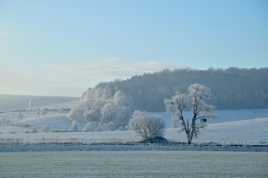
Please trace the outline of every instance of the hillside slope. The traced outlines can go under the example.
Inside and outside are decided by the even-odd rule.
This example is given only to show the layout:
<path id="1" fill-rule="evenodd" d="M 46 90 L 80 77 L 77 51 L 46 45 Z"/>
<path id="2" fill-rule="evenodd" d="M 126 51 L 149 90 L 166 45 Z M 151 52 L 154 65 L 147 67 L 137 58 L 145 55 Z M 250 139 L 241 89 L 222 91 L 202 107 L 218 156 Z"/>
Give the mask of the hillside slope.
<path id="1" fill-rule="evenodd" d="M 212 104 L 216 105 L 217 109 L 225 109 L 268 108 L 268 68 L 252 69 L 229 68 L 224 70 L 220 69 L 196 70 L 188 69 L 167 70 L 160 72 L 149 74 L 145 74 L 141 76 L 135 76 L 127 80 L 102 83 L 95 87 L 100 89 L 107 88 L 112 91 L 121 90 L 133 100 L 134 109 L 143 110 L 154 112 L 161 112 L 165 110 L 164 99 L 169 98 L 177 92 L 175 91 L 184 91 L 190 84 L 197 83 L 203 84 L 211 88 L 212 95 L 211 100 Z"/>

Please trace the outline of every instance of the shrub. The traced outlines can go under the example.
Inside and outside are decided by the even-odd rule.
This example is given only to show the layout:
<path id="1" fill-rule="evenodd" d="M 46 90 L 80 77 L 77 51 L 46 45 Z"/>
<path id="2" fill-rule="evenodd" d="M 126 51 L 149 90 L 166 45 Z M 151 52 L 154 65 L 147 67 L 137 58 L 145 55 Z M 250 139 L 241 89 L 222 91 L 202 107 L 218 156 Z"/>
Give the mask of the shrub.
<path id="1" fill-rule="evenodd" d="M 151 115 L 145 112 L 137 111 L 135 111 L 132 116 L 132 117 L 129 122 L 129 129 L 133 130 L 138 134 L 145 139 L 149 139 L 159 137 L 161 137 L 163 134 L 164 123 L 162 119 Z"/>

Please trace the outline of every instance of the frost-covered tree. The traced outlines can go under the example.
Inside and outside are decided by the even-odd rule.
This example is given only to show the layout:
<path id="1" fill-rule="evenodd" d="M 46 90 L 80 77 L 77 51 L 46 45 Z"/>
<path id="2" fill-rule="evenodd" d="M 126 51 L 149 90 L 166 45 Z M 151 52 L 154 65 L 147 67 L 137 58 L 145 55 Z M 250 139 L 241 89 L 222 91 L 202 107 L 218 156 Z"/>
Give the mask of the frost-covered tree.
<path id="1" fill-rule="evenodd" d="M 187 144 L 191 144 L 194 137 L 196 137 L 197 138 L 201 128 L 204 128 L 206 125 L 207 119 L 212 118 L 214 114 L 214 107 L 211 105 L 207 104 L 207 100 L 209 99 L 210 93 L 210 89 L 203 85 L 199 84 L 193 84 L 188 87 L 188 88 L 187 92 L 183 93 L 178 93 L 169 100 L 166 100 L 165 103 L 167 110 L 172 113 L 172 114 L 174 118 L 173 119 L 179 122 L 182 127 L 182 129 L 185 133 L 187 137 Z M 188 110 L 192 111 L 192 117 L 188 118 L 186 118 L 184 112 Z"/>
<path id="2" fill-rule="evenodd" d="M 73 121 L 72 128 L 80 128 L 85 131 L 91 131 L 114 130 L 122 130 L 127 128 L 128 122 L 132 112 L 131 111 L 130 103 L 126 95 L 120 91 L 117 91 L 111 88 L 107 87 L 100 87 L 98 88 L 90 89 L 82 95 L 80 101 L 77 106 L 73 107 L 69 114 L 69 118 Z"/>
<path id="3" fill-rule="evenodd" d="M 108 85 L 120 90 L 132 99 L 134 110 L 145 110 L 151 112 L 164 112 L 165 110 L 164 99 L 173 97 L 178 90 L 182 91 L 186 90 L 189 85 L 194 83 L 207 82 L 204 84 L 213 91 L 210 103 L 221 109 L 257 108 L 268 108 L 268 67 L 265 68 L 253 69 L 241 69 L 237 68 L 219 69 L 198 70 L 192 69 L 185 69 L 165 70 L 160 72 L 134 76 L 126 80 L 103 83 L 102 85 Z"/>
<path id="4" fill-rule="evenodd" d="M 132 117 L 129 122 L 129 129 L 133 130 L 138 134 L 145 139 L 153 138 L 162 136 L 163 133 L 164 123 L 162 119 L 151 115 L 145 112 L 137 111 L 135 111 L 132 116 Z"/>

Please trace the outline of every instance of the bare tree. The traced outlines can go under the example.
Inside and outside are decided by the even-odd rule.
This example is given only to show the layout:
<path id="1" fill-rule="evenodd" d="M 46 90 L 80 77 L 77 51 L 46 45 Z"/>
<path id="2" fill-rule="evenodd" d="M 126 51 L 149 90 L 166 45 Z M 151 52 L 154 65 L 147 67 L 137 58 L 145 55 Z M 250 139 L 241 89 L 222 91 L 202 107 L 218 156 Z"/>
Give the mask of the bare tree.
<path id="1" fill-rule="evenodd" d="M 162 119 L 151 115 L 145 112 L 137 111 L 135 111 L 132 116 L 129 123 L 129 128 L 133 130 L 138 134 L 145 139 L 154 138 L 162 136 L 163 133 L 162 132 L 164 127 L 164 123 Z"/>
<path id="2" fill-rule="evenodd" d="M 172 113 L 173 117 L 175 117 L 175 120 L 179 121 L 183 131 L 184 131 L 187 137 L 187 143 L 190 144 L 192 143 L 193 137 L 197 138 L 199 134 L 200 130 L 200 129 L 205 127 L 207 122 L 207 119 L 212 118 L 214 114 L 214 108 L 213 106 L 206 103 L 206 102 L 209 98 L 210 94 L 210 89 L 203 85 L 199 84 L 193 84 L 188 87 L 188 88 L 187 92 L 183 93 L 178 93 L 169 100 L 166 100 L 165 103 L 167 110 Z M 186 118 L 184 112 L 188 110 L 192 111 L 192 117 L 190 118 Z"/>

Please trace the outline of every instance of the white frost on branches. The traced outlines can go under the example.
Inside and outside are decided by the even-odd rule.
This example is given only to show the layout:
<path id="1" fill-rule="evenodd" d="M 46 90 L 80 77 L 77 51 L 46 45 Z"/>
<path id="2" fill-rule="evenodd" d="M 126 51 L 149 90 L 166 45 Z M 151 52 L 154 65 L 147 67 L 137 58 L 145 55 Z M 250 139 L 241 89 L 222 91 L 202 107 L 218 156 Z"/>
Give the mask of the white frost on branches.
<path id="1" fill-rule="evenodd" d="M 167 111 L 171 112 L 173 117 L 173 121 L 176 125 L 174 126 L 179 126 L 176 124 L 180 124 L 182 126 L 182 130 L 186 133 L 188 143 L 190 144 L 192 141 L 193 137 L 198 137 L 201 128 L 204 128 L 206 125 L 207 119 L 212 118 L 214 115 L 214 111 L 213 113 L 214 108 L 213 106 L 206 103 L 210 96 L 210 89 L 203 85 L 199 84 L 193 84 L 188 87 L 187 92 L 183 93 L 178 93 L 169 100 L 166 100 L 165 103 L 167 110 Z M 189 109 L 192 113 L 192 117 L 187 119 L 183 113 Z"/>
<path id="2" fill-rule="evenodd" d="M 69 114 L 69 118 L 71 119 L 73 123 L 72 127 L 76 129 L 80 127 L 80 130 L 89 131 L 118 130 L 122 130 L 127 128 L 128 122 L 131 115 L 131 110 L 130 103 L 128 99 L 125 94 L 120 91 L 114 91 L 110 88 L 106 87 L 98 87 L 100 88 L 90 89 L 83 94 L 78 105 L 73 108 Z"/>
<path id="3" fill-rule="evenodd" d="M 151 115 L 145 112 L 137 111 L 135 111 L 132 116 L 132 117 L 129 122 L 129 127 L 130 129 L 135 131 L 138 134 L 145 139 L 159 137 L 157 136 L 162 136 L 163 133 L 164 123 L 162 119 Z"/>

